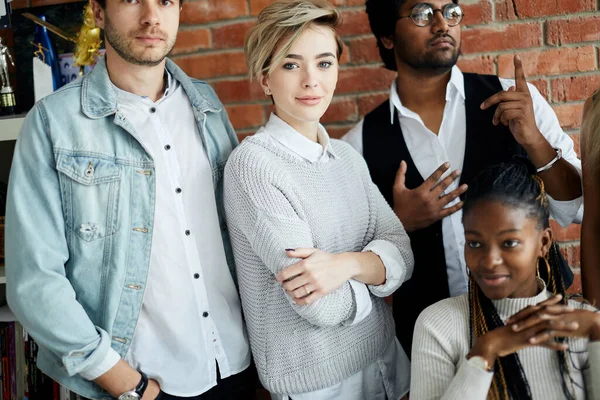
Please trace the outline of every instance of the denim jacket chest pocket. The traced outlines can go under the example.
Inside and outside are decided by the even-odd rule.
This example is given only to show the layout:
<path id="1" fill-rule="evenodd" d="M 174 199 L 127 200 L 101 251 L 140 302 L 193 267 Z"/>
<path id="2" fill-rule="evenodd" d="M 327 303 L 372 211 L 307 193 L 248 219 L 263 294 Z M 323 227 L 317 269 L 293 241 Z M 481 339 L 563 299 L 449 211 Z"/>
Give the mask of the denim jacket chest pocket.
<path id="1" fill-rule="evenodd" d="M 60 184 L 64 217 L 66 227 L 83 240 L 88 242 L 103 238 L 116 232 L 118 219 L 118 210 L 120 182 L 122 174 L 122 166 L 107 158 L 85 154 L 59 154 L 55 155 Z"/>

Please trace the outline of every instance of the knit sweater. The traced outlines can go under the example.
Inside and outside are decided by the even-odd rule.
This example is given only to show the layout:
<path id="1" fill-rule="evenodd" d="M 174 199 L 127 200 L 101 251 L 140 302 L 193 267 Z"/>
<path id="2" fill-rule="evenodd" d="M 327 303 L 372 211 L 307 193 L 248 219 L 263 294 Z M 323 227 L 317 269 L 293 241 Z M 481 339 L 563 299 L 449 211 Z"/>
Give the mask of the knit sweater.
<path id="1" fill-rule="evenodd" d="M 494 374 L 474 365 L 465 358 L 470 349 L 470 334 L 468 293 L 461 296 L 440 301 L 424 310 L 419 317 L 415 327 L 412 354 L 411 400 L 436 399 L 486 400 Z M 533 399 L 554 400 L 565 399 L 561 376 L 556 352 L 542 347 L 528 347 L 518 352 L 519 357 L 529 384 Z M 568 339 L 569 349 L 570 376 L 575 383 L 572 387 L 576 399 L 585 399 L 596 400 L 600 399 L 600 342 L 589 343 L 587 339 Z M 529 305 L 534 305 L 552 296 L 545 288 L 536 297 L 527 298 L 505 299 L 493 302 L 500 317 L 503 321 Z M 593 307 L 570 300 L 570 304 L 577 308 L 585 307 L 596 311 Z"/>
<path id="2" fill-rule="evenodd" d="M 326 163 L 313 163 L 295 156 L 259 137 L 249 137 L 231 155 L 225 168 L 224 195 L 228 225 L 234 251 L 241 297 L 253 354 L 261 382 L 270 392 L 283 394 L 304 393 L 329 387 L 356 373 L 379 357 L 395 337 L 393 318 L 383 299 L 371 295 L 372 311 L 361 321 L 352 325 L 344 323 L 352 319 L 357 307 L 350 284 L 346 282 L 338 289 L 309 305 L 296 305 L 275 277 L 278 272 L 301 260 L 287 257 L 284 249 L 313 247 L 330 253 L 359 252 L 374 240 L 387 241 L 398 249 L 397 259 L 405 267 L 403 281 L 412 275 L 413 260 L 409 239 L 401 224 L 371 180 L 364 160 L 348 144 L 332 139 L 331 146 L 337 156 Z"/>

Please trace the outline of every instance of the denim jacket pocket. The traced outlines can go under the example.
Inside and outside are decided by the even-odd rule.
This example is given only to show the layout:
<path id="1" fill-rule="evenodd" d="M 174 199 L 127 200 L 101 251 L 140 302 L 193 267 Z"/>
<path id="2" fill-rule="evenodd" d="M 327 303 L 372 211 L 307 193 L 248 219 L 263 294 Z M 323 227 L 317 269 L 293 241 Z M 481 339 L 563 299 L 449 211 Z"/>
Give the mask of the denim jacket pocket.
<path id="1" fill-rule="evenodd" d="M 103 238 L 116 232 L 117 228 L 119 191 L 122 172 L 122 167 L 108 157 L 104 158 L 96 154 L 92 155 L 84 153 L 66 154 L 58 153 L 56 157 L 56 165 L 59 175 L 65 224 L 72 232 L 85 241 L 92 241 Z"/>

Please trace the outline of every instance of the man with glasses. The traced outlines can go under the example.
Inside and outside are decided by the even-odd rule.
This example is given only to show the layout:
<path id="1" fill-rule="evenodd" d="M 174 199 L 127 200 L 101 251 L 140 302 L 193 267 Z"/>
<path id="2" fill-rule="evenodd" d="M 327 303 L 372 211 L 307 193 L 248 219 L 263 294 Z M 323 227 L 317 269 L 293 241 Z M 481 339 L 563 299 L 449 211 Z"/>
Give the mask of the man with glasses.
<path id="1" fill-rule="evenodd" d="M 412 279 L 404 284 L 394 295 L 394 314 L 397 334 L 406 352 L 410 355 L 414 323 L 422 309 L 442 299 L 466 293 L 468 280 L 463 252 L 465 242 L 463 228 L 460 196 L 467 191 L 469 183 L 479 171 L 488 166 L 510 160 L 515 156 L 527 156 L 536 167 L 550 196 L 550 207 L 554 218 L 564 227 L 574 221 L 582 202 L 581 179 L 581 164 L 575 153 L 571 138 L 561 130 L 557 117 L 535 87 L 526 82 L 520 57 L 514 58 L 516 80 L 500 79 L 495 76 L 462 73 L 456 64 L 461 48 L 461 26 L 463 11 L 457 1 L 435 0 L 425 3 L 415 0 L 367 0 L 366 8 L 385 68 L 399 72 L 390 89 L 390 98 L 371 112 L 343 138 L 365 156 L 373 179 L 410 234 L 416 264 Z M 490 266 L 503 260 L 490 260 Z"/>

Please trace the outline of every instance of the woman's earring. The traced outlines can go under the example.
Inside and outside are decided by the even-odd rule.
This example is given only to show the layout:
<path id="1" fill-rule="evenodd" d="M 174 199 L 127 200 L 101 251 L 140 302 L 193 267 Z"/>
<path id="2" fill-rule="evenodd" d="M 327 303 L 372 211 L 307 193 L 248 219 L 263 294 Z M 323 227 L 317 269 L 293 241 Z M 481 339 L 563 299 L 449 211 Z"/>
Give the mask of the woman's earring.
<path id="1" fill-rule="evenodd" d="M 270 89 L 266 89 L 265 92 L 265 97 L 269 97 L 271 95 L 271 91 Z"/>
<path id="2" fill-rule="evenodd" d="M 538 257 L 538 259 L 536 271 L 536 277 L 541 279 L 540 274 L 539 263 L 540 265 L 539 260 L 540 258 L 544 258 L 542 257 Z"/>

